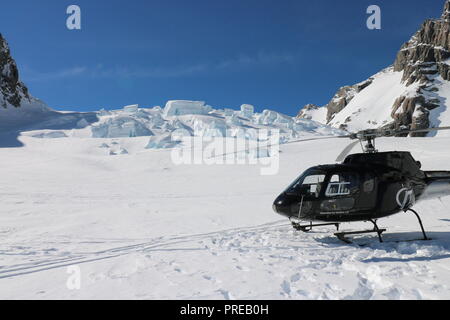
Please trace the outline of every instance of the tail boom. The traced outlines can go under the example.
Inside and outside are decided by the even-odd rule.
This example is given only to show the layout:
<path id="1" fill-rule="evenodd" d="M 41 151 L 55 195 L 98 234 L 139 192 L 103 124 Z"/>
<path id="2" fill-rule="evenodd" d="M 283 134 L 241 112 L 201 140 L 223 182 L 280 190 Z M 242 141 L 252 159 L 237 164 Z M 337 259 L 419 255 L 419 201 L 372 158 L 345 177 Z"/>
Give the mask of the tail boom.
<path id="1" fill-rule="evenodd" d="M 424 193 L 421 198 L 426 199 L 439 198 L 447 196 L 450 196 L 450 171 L 425 171 L 426 177 L 427 186 Z"/>

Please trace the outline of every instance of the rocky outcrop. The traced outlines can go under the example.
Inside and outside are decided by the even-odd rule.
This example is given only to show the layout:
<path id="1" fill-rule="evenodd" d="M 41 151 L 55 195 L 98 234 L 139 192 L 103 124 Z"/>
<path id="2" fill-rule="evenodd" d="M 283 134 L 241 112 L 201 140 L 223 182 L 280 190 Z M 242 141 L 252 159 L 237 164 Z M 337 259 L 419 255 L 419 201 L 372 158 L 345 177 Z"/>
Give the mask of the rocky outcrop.
<path id="1" fill-rule="evenodd" d="M 10 50 L 6 41 L 0 33 L 0 107 L 7 108 L 11 106 L 16 108 L 20 107 L 22 100 L 25 99 L 30 100 L 28 90 L 24 84 L 19 79 L 19 73 L 15 62 L 10 53 Z"/>
<path id="2" fill-rule="evenodd" d="M 430 111 L 437 108 L 441 105 L 441 101 L 434 93 L 438 91 L 438 86 L 441 80 L 450 82 L 450 1 L 446 1 L 443 14 L 440 19 L 433 19 L 425 21 L 418 32 L 406 43 L 402 46 L 394 63 L 394 71 L 403 71 L 403 75 L 402 82 L 412 89 L 408 93 L 409 97 L 401 96 L 397 100 L 394 105 L 392 115 L 394 120 L 393 127 L 406 126 L 416 129 L 428 128 L 430 125 L 429 117 Z"/>

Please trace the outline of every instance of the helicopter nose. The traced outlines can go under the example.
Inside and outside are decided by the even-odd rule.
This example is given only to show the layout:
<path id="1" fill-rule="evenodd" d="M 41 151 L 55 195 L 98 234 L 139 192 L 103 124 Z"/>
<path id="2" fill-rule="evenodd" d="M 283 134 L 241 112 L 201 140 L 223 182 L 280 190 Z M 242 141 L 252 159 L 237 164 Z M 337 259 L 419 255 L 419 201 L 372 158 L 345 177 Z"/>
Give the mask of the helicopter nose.
<path id="1" fill-rule="evenodd" d="M 272 206 L 273 211 L 276 213 L 278 213 L 277 205 L 274 203 Z"/>
<path id="2" fill-rule="evenodd" d="M 288 202 L 287 204 L 286 198 L 282 195 L 275 200 L 272 206 L 274 212 L 283 215 L 289 215 L 290 206 Z"/>

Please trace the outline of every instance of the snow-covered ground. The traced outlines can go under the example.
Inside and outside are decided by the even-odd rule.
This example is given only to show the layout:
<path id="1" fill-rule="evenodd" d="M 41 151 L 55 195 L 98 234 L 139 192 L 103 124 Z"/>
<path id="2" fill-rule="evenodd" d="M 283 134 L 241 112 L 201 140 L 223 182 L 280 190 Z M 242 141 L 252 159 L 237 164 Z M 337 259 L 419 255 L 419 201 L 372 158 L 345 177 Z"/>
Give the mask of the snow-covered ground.
<path id="1" fill-rule="evenodd" d="M 425 226 L 433 240 L 398 243 L 392 240 L 420 238 L 419 226 L 414 215 L 400 214 L 380 221 L 380 226 L 388 228 L 383 245 L 375 237 L 367 235 L 356 241 L 367 246 L 347 245 L 332 236 L 333 228 L 323 228 L 307 234 L 294 231 L 286 220 L 272 212 L 272 203 L 276 196 L 306 168 L 321 163 L 332 163 L 349 140 L 313 141 L 281 146 L 280 169 L 278 175 L 262 176 L 258 165 L 174 165 L 168 149 L 146 149 L 149 137 L 105 139 L 65 137 L 45 139 L 23 135 L 19 138 L 24 146 L 19 148 L 0 148 L 0 298 L 5 299 L 339 299 L 450 299 L 450 197 L 416 204 Z M 382 150 L 411 150 L 426 170 L 450 170 L 449 138 L 432 138 L 380 139 L 377 147 Z M 74 267 L 81 272 L 80 290 L 70 290 L 67 284 L 73 275 Z M 103 143 L 127 150 L 128 154 L 111 155 Z M 344 224 L 344 230 L 371 226 L 362 224 Z"/>

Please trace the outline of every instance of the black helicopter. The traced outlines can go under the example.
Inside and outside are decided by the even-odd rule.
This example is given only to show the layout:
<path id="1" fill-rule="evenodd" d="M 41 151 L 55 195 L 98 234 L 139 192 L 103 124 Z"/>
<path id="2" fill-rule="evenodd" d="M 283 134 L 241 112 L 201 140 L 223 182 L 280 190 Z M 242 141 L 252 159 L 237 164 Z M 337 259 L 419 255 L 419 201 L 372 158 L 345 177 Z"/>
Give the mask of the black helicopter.
<path id="1" fill-rule="evenodd" d="M 298 178 L 276 199 L 273 205 L 274 211 L 289 218 L 294 228 L 300 231 L 309 232 L 315 227 L 329 225 L 335 225 L 338 232 L 340 223 L 347 222 L 371 222 L 374 226 L 373 230 L 334 233 L 343 242 L 352 243 L 346 236 L 369 233 L 378 233 L 379 242 L 383 242 L 382 234 L 387 229 L 380 229 L 377 224 L 377 220 L 400 212 L 411 212 L 415 214 L 420 224 L 424 240 L 429 240 L 424 229 L 422 222 L 418 213 L 412 209 L 417 200 L 450 195 L 450 171 L 422 171 L 420 162 L 415 160 L 409 152 L 378 152 L 375 147 L 375 138 L 403 136 L 413 133 L 422 133 L 443 130 L 450 130 L 450 127 L 442 127 L 419 130 L 401 130 L 378 129 L 366 130 L 344 136 L 328 137 L 317 139 L 349 138 L 355 141 L 345 148 L 336 161 L 342 164 L 322 165 L 311 168 L 306 171 Z M 356 154 L 348 155 L 359 142 L 365 152 Z"/>

